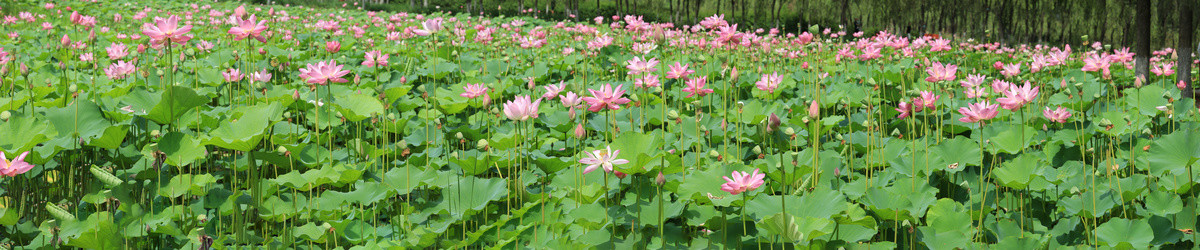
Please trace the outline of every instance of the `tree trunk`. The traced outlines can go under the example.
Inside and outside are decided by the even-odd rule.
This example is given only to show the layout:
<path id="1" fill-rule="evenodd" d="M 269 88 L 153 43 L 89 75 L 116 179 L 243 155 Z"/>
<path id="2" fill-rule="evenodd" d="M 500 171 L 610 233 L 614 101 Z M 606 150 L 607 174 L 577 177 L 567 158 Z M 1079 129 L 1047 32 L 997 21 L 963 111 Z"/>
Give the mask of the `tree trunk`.
<path id="1" fill-rule="evenodd" d="M 1186 86 L 1183 90 L 1183 97 L 1194 98 L 1193 94 L 1191 74 L 1192 62 L 1192 55 L 1194 43 L 1193 39 L 1194 35 L 1193 19 L 1194 19 L 1192 8 L 1194 4 L 1191 0 L 1177 0 L 1178 6 L 1179 41 L 1176 48 L 1178 59 L 1176 69 L 1177 82 L 1182 82 Z"/>
<path id="2" fill-rule="evenodd" d="M 844 29 L 849 26 L 848 17 L 849 5 L 849 1 L 847 0 L 842 0 L 841 7 L 841 24 L 843 29 Z"/>
<path id="3" fill-rule="evenodd" d="M 1145 77 L 1149 71 L 1149 57 L 1151 53 L 1150 45 L 1151 27 L 1151 6 L 1150 0 L 1137 0 L 1136 9 L 1136 23 L 1135 34 L 1137 39 L 1135 53 L 1135 72 L 1136 76 Z"/>

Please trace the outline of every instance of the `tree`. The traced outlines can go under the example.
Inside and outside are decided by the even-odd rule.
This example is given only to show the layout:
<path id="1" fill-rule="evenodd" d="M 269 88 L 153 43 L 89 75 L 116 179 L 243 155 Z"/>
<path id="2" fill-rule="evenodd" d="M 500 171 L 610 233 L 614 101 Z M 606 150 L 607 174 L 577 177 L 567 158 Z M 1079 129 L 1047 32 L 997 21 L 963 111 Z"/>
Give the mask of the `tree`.
<path id="1" fill-rule="evenodd" d="M 1139 77 L 1146 77 L 1149 71 L 1149 57 L 1151 53 L 1150 44 L 1151 20 L 1151 9 L 1150 0 L 1138 0 L 1136 7 L 1136 28 L 1134 29 L 1136 38 L 1135 59 L 1135 74 Z"/>
<path id="2" fill-rule="evenodd" d="M 1176 48 L 1178 59 L 1176 69 L 1177 80 L 1184 83 L 1185 87 L 1182 93 L 1184 97 L 1193 98 L 1193 93 L 1191 75 L 1191 65 L 1193 60 L 1191 55 L 1193 51 L 1192 47 L 1194 43 L 1193 39 L 1194 35 L 1192 1 L 1194 0 L 1177 0 L 1179 13 L 1179 41 Z"/>

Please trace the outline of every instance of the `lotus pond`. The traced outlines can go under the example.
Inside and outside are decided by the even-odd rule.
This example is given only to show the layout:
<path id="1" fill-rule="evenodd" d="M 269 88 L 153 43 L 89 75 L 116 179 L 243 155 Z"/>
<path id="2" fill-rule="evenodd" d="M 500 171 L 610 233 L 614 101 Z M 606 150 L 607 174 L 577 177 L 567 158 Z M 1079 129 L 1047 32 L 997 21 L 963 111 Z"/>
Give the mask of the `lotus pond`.
<path id="1" fill-rule="evenodd" d="M 0 175 L 0 248 L 185 249 L 258 247 L 315 249 L 438 248 L 673 248 L 953 249 L 958 248 L 1043 249 L 1050 247 L 1195 249 L 1200 121 L 1194 100 L 1182 97 L 1174 73 L 1171 50 L 1155 51 L 1152 74 L 1136 79 L 1130 50 L 1098 43 L 1055 47 L 842 32 L 816 26 L 802 33 L 741 29 L 716 15 L 696 24 L 647 23 L 637 16 L 599 17 L 581 22 L 558 22 L 525 17 L 481 17 L 458 13 L 391 13 L 227 3 L 162 3 L 154 1 L 64 1 L 5 6 L 0 41 Z"/>

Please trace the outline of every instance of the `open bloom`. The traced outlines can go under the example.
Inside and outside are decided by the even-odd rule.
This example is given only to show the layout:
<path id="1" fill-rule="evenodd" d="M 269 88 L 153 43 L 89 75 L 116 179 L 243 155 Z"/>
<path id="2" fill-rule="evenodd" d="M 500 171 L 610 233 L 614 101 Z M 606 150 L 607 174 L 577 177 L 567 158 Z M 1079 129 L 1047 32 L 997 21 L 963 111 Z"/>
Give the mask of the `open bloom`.
<path id="1" fill-rule="evenodd" d="M 469 99 L 473 99 L 477 97 L 486 95 L 487 88 L 481 83 L 479 84 L 468 84 L 463 87 L 464 92 L 459 95 Z"/>
<path id="2" fill-rule="evenodd" d="M 537 118 L 540 103 L 542 99 L 532 100 L 530 96 L 526 95 L 522 96 L 518 96 L 513 100 L 503 104 L 503 111 L 507 118 L 518 121 L 524 121 L 530 118 Z"/>
<path id="3" fill-rule="evenodd" d="M 335 53 L 339 51 L 341 47 L 341 45 L 339 41 L 333 40 L 335 41 L 327 41 L 326 44 L 325 50 L 330 53 Z"/>
<path id="4" fill-rule="evenodd" d="M 34 166 L 24 161 L 25 157 L 29 154 L 29 151 L 24 152 L 15 158 L 10 162 L 5 155 L 3 151 L 0 151 L 0 175 L 15 177 L 16 175 L 24 173 L 33 168 Z"/>
<path id="5" fill-rule="evenodd" d="M 581 99 L 589 104 L 588 111 L 597 112 L 604 109 L 615 110 L 620 109 L 620 105 L 630 102 L 630 99 L 622 97 L 625 92 L 623 89 L 623 84 L 613 88 L 610 84 L 606 84 L 599 90 L 590 89 L 587 91 L 591 92 L 592 96 L 583 98 Z"/>
<path id="6" fill-rule="evenodd" d="M 1168 62 L 1167 63 L 1163 63 L 1156 65 L 1149 70 L 1157 76 L 1170 75 L 1172 75 L 1176 72 L 1173 68 L 1173 64 Z"/>
<path id="7" fill-rule="evenodd" d="M 1032 87 L 1028 81 L 1023 86 L 1017 87 L 1016 86 L 1008 88 L 1004 93 L 1005 97 L 997 98 L 997 100 L 1003 108 L 1011 110 L 1017 109 L 1034 100 L 1039 91 L 1039 87 Z"/>
<path id="8" fill-rule="evenodd" d="M 180 17 L 173 15 L 165 19 L 157 17 L 154 18 L 154 26 L 149 23 L 144 23 L 142 29 L 142 33 L 150 38 L 151 44 L 155 47 L 161 46 L 167 42 L 174 42 L 180 44 L 186 43 L 192 37 L 185 34 L 191 31 L 192 25 L 185 25 L 181 26 L 178 24 Z"/>
<path id="9" fill-rule="evenodd" d="M 230 69 L 221 73 L 223 77 L 226 82 L 234 82 L 239 81 L 243 78 L 243 74 L 237 69 Z"/>
<path id="10" fill-rule="evenodd" d="M 421 23 L 421 28 L 413 31 L 416 34 L 420 36 L 427 36 L 442 30 L 443 26 L 443 19 L 439 17 L 437 18 L 428 19 Z"/>
<path id="11" fill-rule="evenodd" d="M 110 60 L 115 60 L 123 58 L 128 55 L 127 46 L 122 43 L 113 43 L 105 49 L 107 53 Z"/>
<path id="12" fill-rule="evenodd" d="M 660 86 L 660 81 L 657 75 L 653 74 L 646 74 L 641 77 L 635 79 L 635 87 L 644 88 L 648 88 Z"/>
<path id="13" fill-rule="evenodd" d="M 986 79 L 983 75 L 973 74 L 968 76 L 967 76 L 966 80 L 960 81 L 960 85 L 963 87 L 970 88 L 980 86 Z"/>
<path id="14" fill-rule="evenodd" d="M 686 81 L 686 87 L 682 91 L 689 93 L 686 97 L 693 97 L 694 95 L 698 95 L 702 97 L 709 93 L 713 93 L 714 89 L 705 89 L 706 81 L 706 76 L 690 79 Z"/>
<path id="15" fill-rule="evenodd" d="M 755 169 L 752 173 L 748 173 L 739 171 L 733 171 L 729 177 L 723 177 L 727 182 L 721 185 L 721 190 L 728 192 L 732 195 L 737 195 L 748 191 L 752 191 L 764 184 L 764 180 L 765 174 L 759 173 L 759 169 Z"/>
<path id="16" fill-rule="evenodd" d="M 759 81 L 756 82 L 756 86 L 758 89 L 772 93 L 776 90 L 781 83 L 783 79 L 776 71 L 771 74 L 763 74 Z"/>
<path id="17" fill-rule="evenodd" d="M 631 75 L 635 75 L 645 73 L 649 73 L 654 72 L 658 70 L 657 66 L 659 62 L 654 57 L 648 60 L 644 60 L 640 57 L 635 57 L 627 62 L 626 68 L 629 70 L 627 74 Z"/>
<path id="18" fill-rule="evenodd" d="M 248 37 L 255 39 L 261 42 L 265 42 L 265 38 L 260 34 L 268 28 L 265 24 L 265 20 L 260 21 L 256 20 L 256 15 L 251 15 L 249 19 L 244 20 L 239 16 L 232 17 L 233 20 L 237 25 L 229 29 L 227 33 L 235 36 L 235 40 L 239 41 Z"/>
<path id="19" fill-rule="evenodd" d="M 348 81 L 342 77 L 350 72 L 347 70 L 342 70 L 343 65 L 339 65 L 333 60 L 328 61 L 320 61 L 316 64 L 307 64 L 305 68 L 300 69 L 301 74 L 299 76 L 308 83 L 325 85 L 329 82 L 344 83 Z"/>
<path id="20" fill-rule="evenodd" d="M 675 64 L 670 66 L 666 76 L 669 79 L 677 79 L 686 77 L 690 74 L 695 71 L 687 69 L 690 64 L 681 64 L 677 61 Z"/>
<path id="21" fill-rule="evenodd" d="M 248 76 L 248 80 L 252 82 L 267 82 L 271 80 L 272 74 L 267 71 L 266 69 L 262 69 L 262 70 L 255 72 L 250 73 L 246 76 Z"/>
<path id="22" fill-rule="evenodd" d="M 958 112 L 964 116 L 958 120 L 967 123 L 981 122 L 982 121 L 994 118 L 998 113 L 998 104 L 989 104 L 986 99 L 978 103 L 972 103 L 967 106 L 969 107 L 959 107 Z"/>
<path id="23" fill-rule="evenodd" d="M 1020 74 L 1021 63 L 1013 63 L 1011 64 L 1004 64 L 1001 69 L 1001 74 L 1007 77 L 1012 77 L 1017 75 Z"/>
<path id="24" fill-rule="evenodd" d="M 1060 123 L 1065 123 L 1067 118 L 1071 117 L 1070 111 L 1060 106 L 1053 110 L 1048 107 L 1044 107 L 1043 113 L 1044 117 L 1049 120 Z"/>
<path id="25" fill-rule="evenodd" d="M 382 52 L 378 50 L 373 50 L 365 53 L 364 60 L 361 65 L 369 67 L 375 67 L 376 65 L 384 67 L 388 66 L 389 55 Z"/>
<path id="26" fill-rule="evenodd" d="M 111 64 L 103 70 L 106 76 L 112 80 L 123 79 L 128 75 L 133 73 L 137 69 L 134 65 L 124 61 L 118 61 L 118 62 Z"/>
<path id="27" fill-rule="evenodd" d="M 936 95 L 930 91 L 921 91 L 920 94 L 921 95 L 919 103 L 914 103 L 921 105 L 925 108 L 931 108 L 929 109 L 935 108 L 936 102 L 940 97 L 940 95 Z"/>
<path id="28" fill-rule="evenodd" d="M 926 71 L 930 76 L 924 79 L 929 82 L 952 81 L 957 77 L 955 75 L 957 71 L 957 65 L 946 64 L 944 65 L 939 62 L 935 62 L 926 69 Z"/>
<path id="29" fill-rule="evenodd" d="M 595 150 L 591 152 L 586 152 L 587 156 L 579 160 L 580 163 L 587 164 L 583 172 L 585 174 L 589 173 L 599 168 L 603 167 L 603 170 L 607 172 L 613 172 L 613 165 L 619 165 L 628 163 L 628 161 L 624 159 L 616 159 L 620 151 L 618 150 L 613 151 L 610 147 L 606 146 L 605 150 Z"/>
<path id="30" fill-rule="evenodd" d="M 909 103 L 904 101 L 900 101 L 897 106 L 899 106 L 893 110 L 895 110 L 901 113 L 895 118 L 902 119 L 906 118 L 910 116 L 912 111 L 912 104 Z"/>
<path id="31" fill-rule="evenodd" d="M 549 84 L 549 85 L 543 87 L 546 91 L 547 92 L 542 95 L 543 98 L 552 100 L 553 99 L 557 97 L 561 91 L 565 89 L 565 83 L 561 83 L 556 85 L 554 84 Z"/>

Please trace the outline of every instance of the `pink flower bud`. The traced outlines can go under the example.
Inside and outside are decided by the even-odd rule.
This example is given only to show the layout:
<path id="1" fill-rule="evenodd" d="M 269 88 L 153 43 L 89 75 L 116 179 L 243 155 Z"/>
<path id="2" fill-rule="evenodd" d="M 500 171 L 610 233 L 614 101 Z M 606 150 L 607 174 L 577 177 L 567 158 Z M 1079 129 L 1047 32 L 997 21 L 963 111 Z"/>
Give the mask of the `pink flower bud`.
<path id="1" fill-rule="evenodd" d="M 813 100 L 810 105 L 808 109 L 808 113 L 809 117 L 814 118 L 818 117 L 819 116 L 820 108 L 819 104 L 814 100 Z"/>

